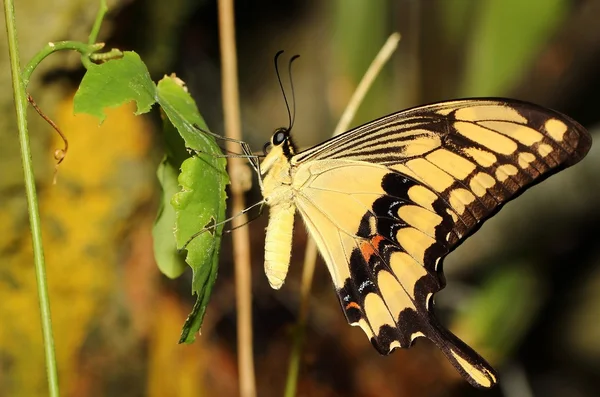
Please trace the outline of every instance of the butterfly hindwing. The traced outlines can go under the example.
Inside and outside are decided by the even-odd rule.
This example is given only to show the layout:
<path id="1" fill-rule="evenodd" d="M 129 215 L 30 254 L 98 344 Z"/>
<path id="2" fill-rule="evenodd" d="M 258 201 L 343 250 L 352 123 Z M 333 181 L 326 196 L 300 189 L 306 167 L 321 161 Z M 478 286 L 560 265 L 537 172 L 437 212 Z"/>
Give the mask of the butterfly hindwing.
<path id="1" fill-rule="evenodd" d="M 441 327 L 430 312 L 433 294 L 445 285 L 439 261 L 451 248 L 446 239 L 454 225 L 444 200 L 419 182 L 379 165 L 339 161 L 315 162 L 300 168 L 298 172 L 310 175 L 296 201 L 300 212 L 324 257 L 332 276 L 343 309 L 349 323 L 360 326 L 380 353 L 387 354 L 399 347 L 408 348 L 417 337 L 427 337 L 436 343 L 473 384 L 491 386 L 495 378 L 493 370 L 484 360 L 456 337 Z M 357 188 L 358 180 L 366 173 L 377 178 L 378 184 L 370 180 Z"/>

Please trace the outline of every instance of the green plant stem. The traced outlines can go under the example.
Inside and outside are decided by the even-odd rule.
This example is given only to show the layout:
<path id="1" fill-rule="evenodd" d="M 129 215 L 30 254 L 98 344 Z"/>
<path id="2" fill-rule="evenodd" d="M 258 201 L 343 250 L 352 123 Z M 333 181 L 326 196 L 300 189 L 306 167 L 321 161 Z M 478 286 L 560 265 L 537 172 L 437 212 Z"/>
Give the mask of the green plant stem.
<path id="1" fill-rule="evenodd" d="M 106 0 L 100 0 L 100 5 L 94 24 L 90 33 L 88 37 L 88 44 L 91 45 L 96 43 L 100 28 L 105 15 L 108 10 L 107 3 L 106 5 Z"/>
<path id="2" fill-rule="evenodd" d="M 82 54 L 82 60 L 87 59 L 87 55 L 88 55 L 105 47 L 103 43 L 93 44 L 90 45 L 82 42 L 74 41 L 60 41 L 62 42 L 49 43 L 32 58 L 25 67 L 21 75 L 24 87 L 27 87 L 29 83 L 31 75 L 37 66 L 48 56 L 56 51 L 69 50 L 77 51 Z M 84 66 L 89 66 L 83 60 Z"/>
<path id="3" fill-rule="evenodd" d="M 310 304 L 310 295 L 311 287 L 317 256 L 317 250 L 313 239 L 308 239 L 309 247 L 312 241 L 315 249 L 307 249 L 305 253 L 300 294 L 300 305 L 298 317 L 294 330 L 292 349 L 288 368 L 288 372 L 284 394 L 285 397 L 294 397 L 296 393 L 298 377 L 300 369 L 300 360 L 302 348 L 306 332 L 306 325 Z"/>
<path id="4" fill-rule="evenodd" d="M 40 218 L 39 214 L 30 146 L 26 120 L 27 98 L 24 84 L 21 78 L 18 46 L 16 34 L 15 17 L 13 0 L 4 0 L 4 7 L 12 78 L 12 82 L 21 152 L 26 194 L 32 235 L 32 242 L 41 316 L 49 391 L 51 397 L 59 397 L 58 379 L 50 311 L 50 307 L 42 242 Z"/>
<path id="5" fill-rule="evenodd" d="M 103 54 L 94 54 L 98 51 L 105 47 L 105 43 L 96 43 L 100 28 L 105 15 L 108 10 L 106 0 L 100 0 L 100 6 L 93 26 L 88 38 L 88 43 L 76 41 L 70 41 L 50 42 L 29 61 L 22 72 L 21 77 L 25 88 L 28 86 L 31 75 L 37 66 L 48 56 L 56 51 L 69 50 L 73 50 L 79 52 L 82 56 L 82 62 L 85 68 L 89 70 L 89 66 L 93 64 L 92 60 L 105 60 L 119 57 L 123 55 L 117 48 Z"/>

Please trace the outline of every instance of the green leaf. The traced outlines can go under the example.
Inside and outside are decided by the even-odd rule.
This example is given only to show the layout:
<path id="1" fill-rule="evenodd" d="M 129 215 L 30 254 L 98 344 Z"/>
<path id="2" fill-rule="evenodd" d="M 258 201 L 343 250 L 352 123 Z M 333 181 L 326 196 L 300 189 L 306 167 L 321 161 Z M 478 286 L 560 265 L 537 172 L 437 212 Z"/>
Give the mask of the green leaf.
<path id="1" fill-rule="evenodd" d="M 156 101 L 156 88 L 145 65 L 135 52 L 124 52 L 123 58 L 108 61 L 98 65 L 92 64 L 87 71 L 74 98 L 74 112 L 91 114 L 99 118 L 101 122 L 105 119 L 104 107 L 115 107 L 135 100 L 137 107 L 136 115 L 148 112 Z"/>
<path id="2" fill-rule="evenodd" d="M 183 82 L 175 77 L 165 77 L 157 84 L 157 99 L 169 120 L 182 137 L 175 136 L 165 127 L 168 158 L 173 165 L 181 167 L 178 183 L 181 188 L 179 192 L 172 196 L 171 203 L 175 212 L 175 232 L 176 248 L 181 249 L 185 246 L 187 252 L 186 261 L 193 270 L 192 293 L 197 294 L 197 300 L 183 327 L 180 343 L 190 343 L 194 341 L 195 335 L 200 329 L 213 286 L 217 275 L 219 254 L 223 224 L 213 227 L 225 219 L 225 205 L 226 197 L 225 188 L 229 181 L 226 171 L 226 161 L 213 137 L 199 130 L 195 126 L 207 130 L 206 124 L 197 109 L 194 101 L 184 88 Z M 179 161 L 185 156 L 185 147 L 192 149 L 197 153 L 183 162 Z"/>
<path id="3" fill-rule="evenodd" d="M 185 146 L 198 152 L 211 153 L 217 155 L 223 155 L 213 137 L 199 130 L 198 127 L 206 131 L 209 130 L 204 120 L 198 111 L 194 100 L 184 88 L 183 82 L 175 77 L 166 76 L 157 84 L 157 98 L 158 102 L 185 142 Z"/>
<path id="4" fill-rule="evenodd" d="M 168 277 L 173 278 L 179 277 L 185 270 L 187 266 L 184 260 L 184 255 L 178 251 L 174 233 L 174 229 L 176 221 L 176 211 L 170 203 L 172 197 L 180 191 L 178 180 L 179 168 L 175 166 L 173 162 L 169 161 L 169 157 L 165 156 L 159 165 L 157 172 L 157 176 L 162 189 L 157 217 L 152 230 L 153 240 L 154 256 L 160 271 Z"/>
<path id="5" fill-rule="evenodd" d="M 162 189 L 157 217 L 153 227 L 154 254 L 159 270 L 168 277 L 173 278 L 179 277 L 187 267 L 185 260 L 185 252 L 179 252 L 174 233 L 176 221 L 176 210 L 170 203 L 173 196 L 181 190 L 178 181 L 178 177 L 181 165 L 184 160 L 190 157 L 190 152 L 186 149 L 184 140 L 163 111 L 161 113 L 163 124 L 163 133 L 166 155 L 158 166 L 157 176 Z"/>
<path id="6" fill-rule="evenodd" d="M 172 204 L 176 212 L 176 229 L 175 234 L 178 247 L 182 247 L 192 236 L 196 235 L 187 246 L 188 254 L 185 261 L 193 268 L 192 292 L 197 294 L 197 301 L 193 311 L 185 322 L 180 341 L 190 343 L 195 339 L 195 334 L 200 328 L 217 274 L 219 252 L 223 225 L 214 226 L 225 219 L 225 187 L 229 180 L 225 171 L 225 162 L 223 158 L 218 158 L 210 154 L 202 153 L 183 161 L 179 182 L 182 190 L 173 197 Z M 203 228 L 208 228 L 205 232 L 198 234 Z"/>

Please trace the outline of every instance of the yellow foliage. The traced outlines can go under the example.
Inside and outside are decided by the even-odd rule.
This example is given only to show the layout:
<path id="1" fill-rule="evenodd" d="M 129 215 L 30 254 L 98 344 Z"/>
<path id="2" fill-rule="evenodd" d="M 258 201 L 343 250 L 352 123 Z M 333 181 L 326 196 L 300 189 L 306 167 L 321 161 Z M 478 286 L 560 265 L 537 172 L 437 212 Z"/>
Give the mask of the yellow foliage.
<path id="1" fill-rule="evenodd" d="M 72 98 L 59 105 L 55 121 L 69 140 L 69 151 L 59 169 L 57 185 L 51 185 L 51 181 L 38 188 L 45 251 L 60 384 L 64 395 L 71 395 L 78 371 L 78 354 L 90 332 L 90 324 L 103 314 L 119 286 L 119 253 L 123 251 L 124 233 L 134 212 L 153 195 L 153 171 L 147 163 L 151 132 L 143 118 L 134 116 L 134 104 L 107 110 L 107 119 L 100 127 L 96 118 L 85 115 L 73 115 Z M 1 395 L 28 396 L 47 395 L 46 377 L 37 292 L 29 234 L 16 238 L 11 232 L 17 214 L 6 213 L 6 209 L 2 207 L 0 215 L 4 232 L 0 239 L 0 247 L 5 247 L 8 241 L 16 241 L 11 250 L 5 250 L 0 261 L 0 374 Z M 48 154 L 63 145 L 55 133 Z M 54 160 L 49 157 L 49 167 L 53 167 Z M 37 135 L 32 131 L 32 140 Z"/>
<path id="2" fill-rule="evenodd" d="M 178 300 L 174 296 L 164 295 L 154 309 L 154 321 L 152 325 L 152 331 L 149 355 L 148 376 L 148 396 L 153 397 L 191 397 L 209 395 L 203 388 L 203 375 L 210 364 L 208 357 L 210 353 L 206 348 L 207 340 L 202 340 L 190 345 L 176 345 L 173 336 L 179 334 L 181 329 L 181 319 L 187 315 L 186 308 L 182 308 Z"/>

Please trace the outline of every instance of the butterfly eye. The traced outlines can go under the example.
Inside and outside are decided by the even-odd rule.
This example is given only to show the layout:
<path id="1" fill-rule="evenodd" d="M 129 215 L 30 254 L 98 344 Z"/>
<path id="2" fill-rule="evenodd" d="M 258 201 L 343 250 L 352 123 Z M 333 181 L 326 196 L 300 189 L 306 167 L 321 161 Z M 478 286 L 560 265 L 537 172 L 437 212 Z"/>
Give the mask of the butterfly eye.
<path id="1" fill-rule="evenodd" d="M 271 142 L 266 142 L 263 147 L 263 154 L 266 156 L 270 150 L 271 146 Z"/>
<path id="2" fill-rule="evenodd" d="M 272 140 L 272 144 L 277 146 L 283 143 L 287 138 L 289 133 L 287 129 L 283 128 L 278 128 L 273 135 Z"/>

